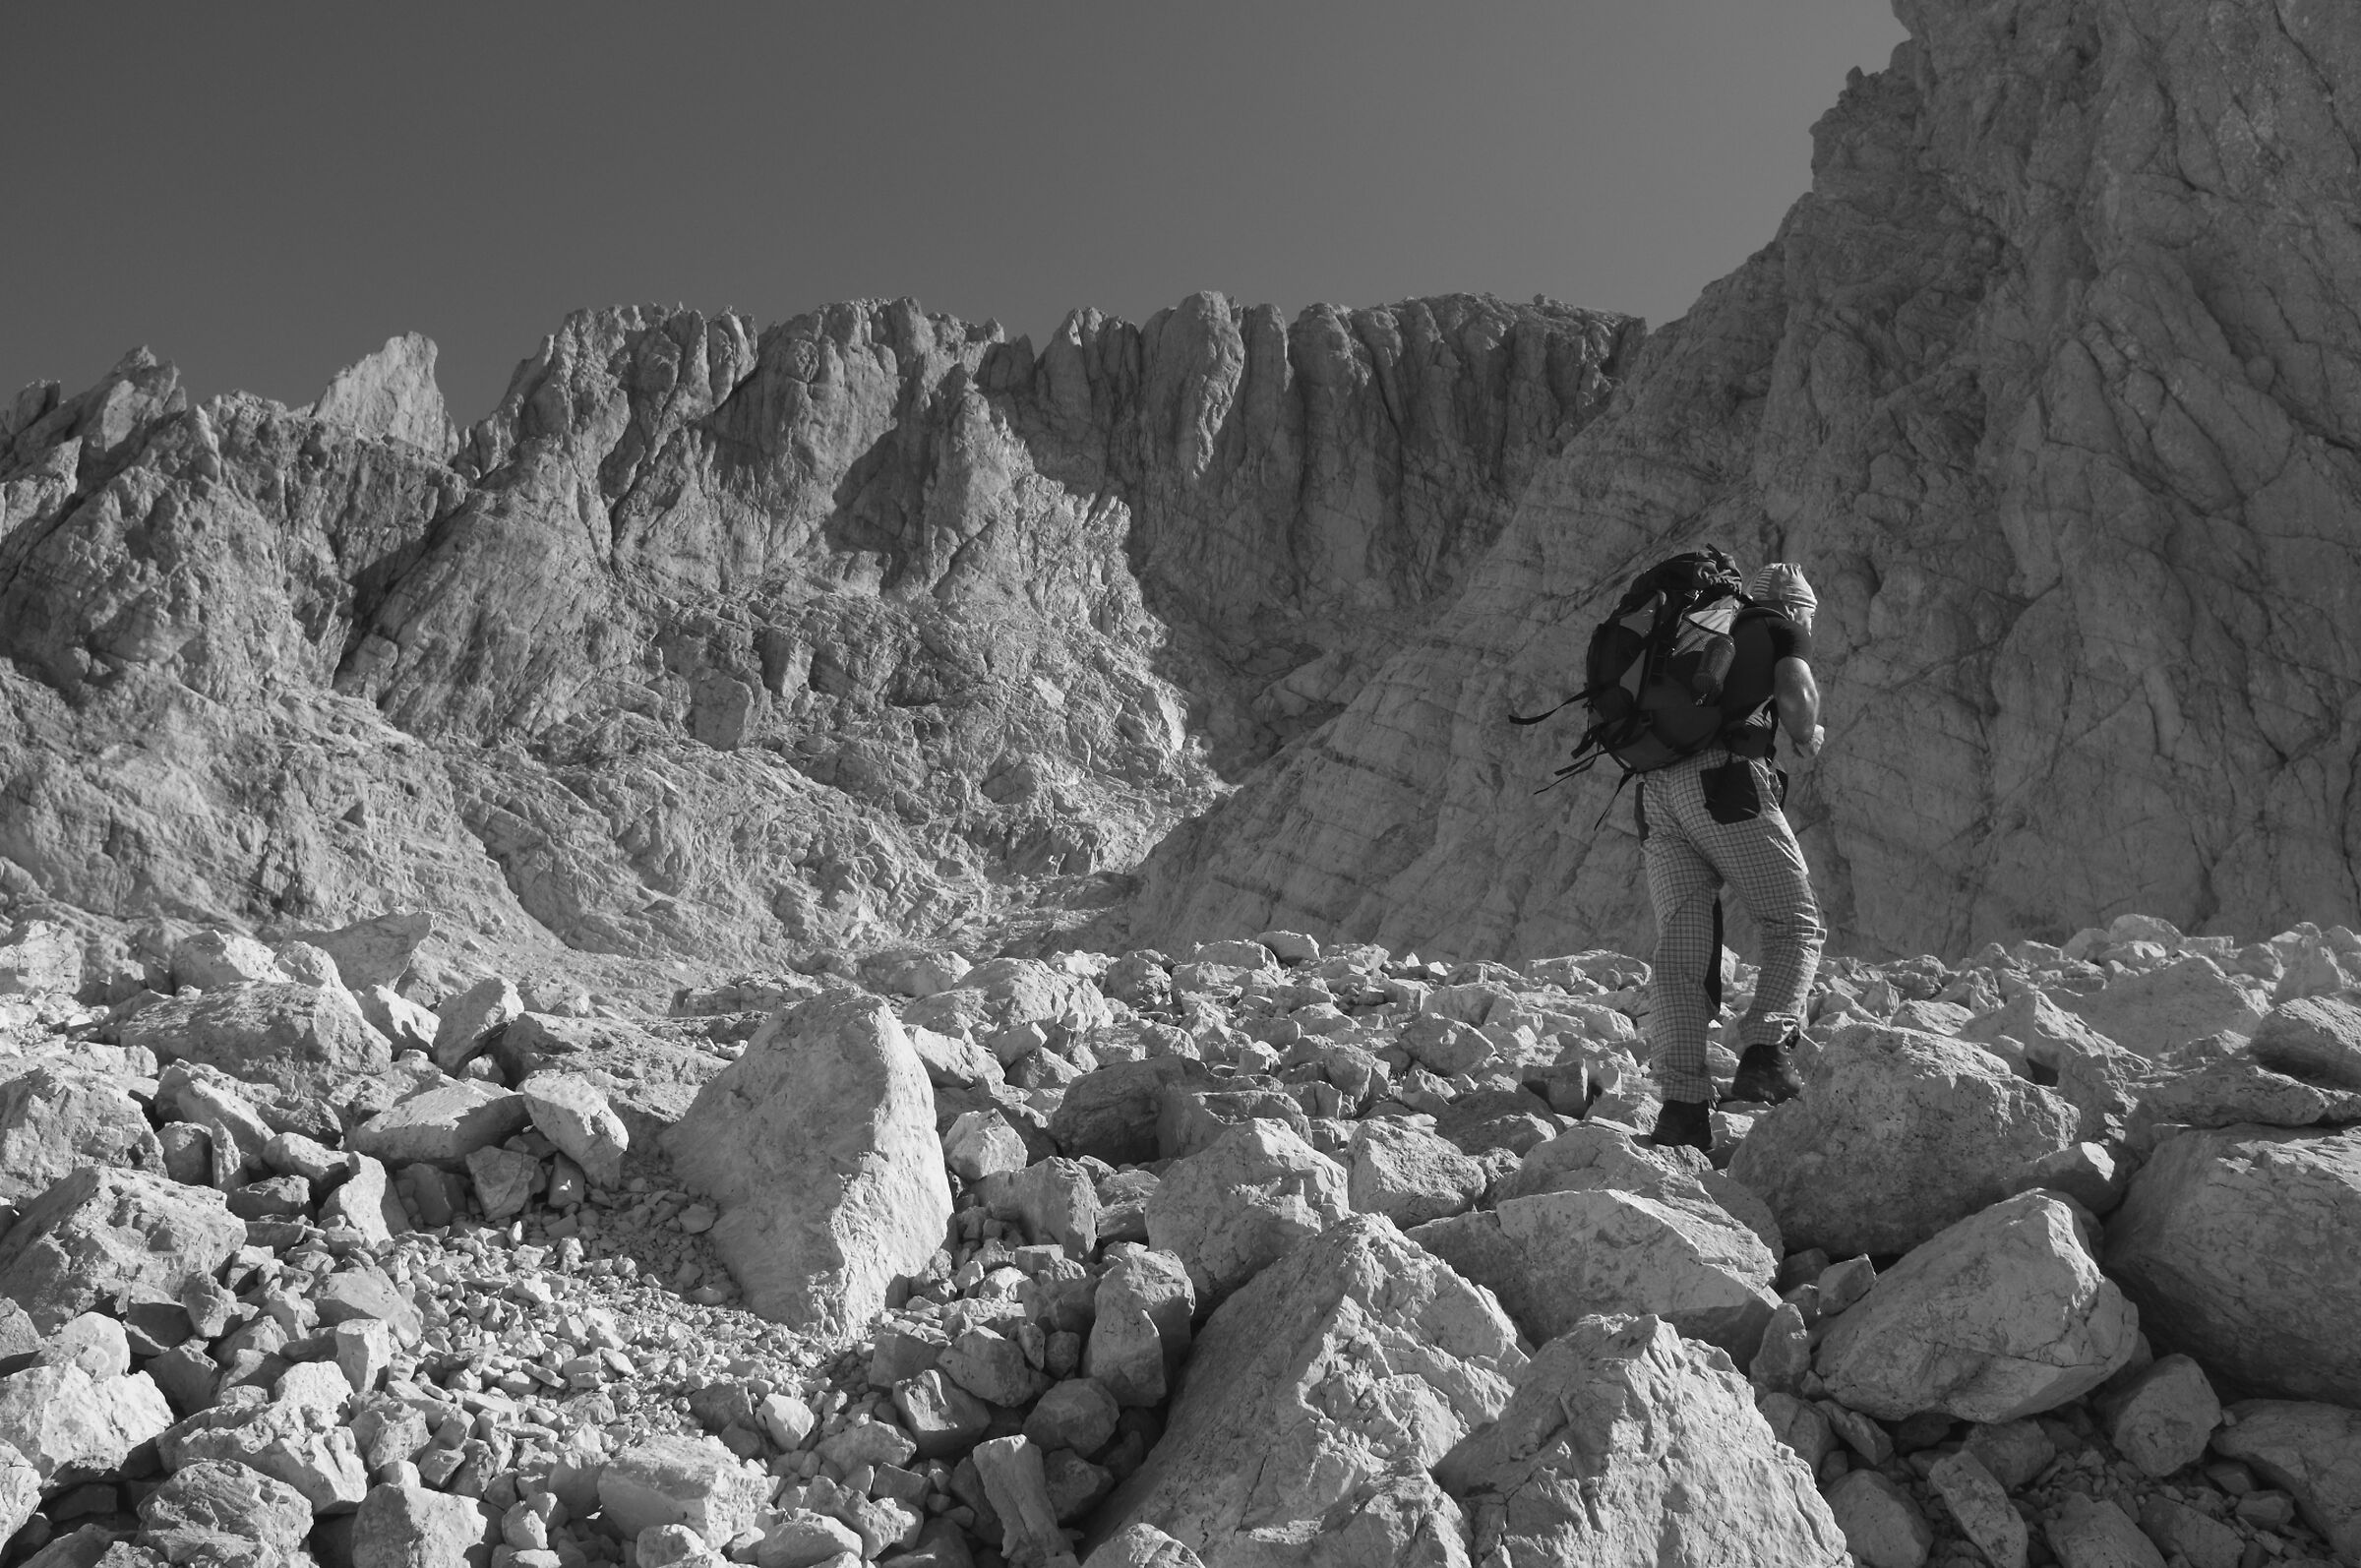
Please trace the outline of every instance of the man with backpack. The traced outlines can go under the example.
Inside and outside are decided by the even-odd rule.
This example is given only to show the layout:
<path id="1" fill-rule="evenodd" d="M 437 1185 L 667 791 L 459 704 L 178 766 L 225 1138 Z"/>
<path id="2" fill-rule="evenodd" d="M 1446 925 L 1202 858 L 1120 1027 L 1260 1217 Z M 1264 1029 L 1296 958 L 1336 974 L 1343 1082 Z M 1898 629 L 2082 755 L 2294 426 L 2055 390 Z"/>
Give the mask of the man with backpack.
<path id="1" fill-rule="evenodd" d="M 1721 729 L 1702 749 L 1641 774 L 1636 812 L 1659 936 L 1654 962 L 1650 1031 L 1657 1049 L 1657 1073 L 1665 1098 L 1653 1134 L 1657 1143 L 1710 1149 L 1714 1084 L 1708 1072 L 1707 1034 L 1721 1001 L 1722 887 L 1729 886 L 1763 935 L 1764 949 L 1754 1000 L 1737 1027 L 1741 1057 L 1729 1099 L 1775 1103 L 1793 1097 L 1801 1088 L 1793 1057 L 1826 933 L 1800 847 L 1782 810 L 1786 777 L 1771 763 L 1780 730 L 1802 755 L 1815 756 L 1824 741 L 1819 694 L 1809 662 L 1816 596 L 1798 567 L 1779 562 L 1760 570 L 1746 587 L 1747 604 L 1728 619 L 1728 669 L 1720 686 Z"/>

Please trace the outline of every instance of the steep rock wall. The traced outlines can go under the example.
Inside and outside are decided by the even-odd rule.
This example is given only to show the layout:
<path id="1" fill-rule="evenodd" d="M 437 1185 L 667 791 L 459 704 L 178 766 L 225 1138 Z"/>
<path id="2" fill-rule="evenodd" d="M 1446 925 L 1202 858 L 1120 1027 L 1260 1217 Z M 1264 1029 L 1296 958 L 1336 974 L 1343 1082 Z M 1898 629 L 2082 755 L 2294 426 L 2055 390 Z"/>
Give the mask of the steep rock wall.
<path id="1" fill-rule="evenodd" d="M 1018 940 L 1123 893 L 1122 870 L 1284 740 L 1339 710 L 1369 667 L 1448 603 L 1531 478 L 1601 405 L 1639 330 L 1627 319 L 1461 296 L 1356 312 L 1315 308 L 1293 322 L 1201 295 L 1140 327 L 1079 314 L 1041 351 L 903 303 L 840 305 L 764 331 L 738 317 L 646 309 L 577 314 L 523 364 L 495 413 L 454 435 L 432 381 L 433 345 L 398 337 L 301 413 L 243 396 L 191 404 L 170 367 L 140 353 L 79 398 L 36 385 L 0 417 L 0 894 L 127 916 L 313 924 L 421 902 L 485 935 L 654 958 L 774 963 L 807 947 L 919 939 Z"/>
<path id="2" fill-rule="evenodd" d="M 1823 593 L 1818 639 L 1832 743 L 1824 762 L 1799 768 L 1792 805 L 1842 942 L 1869 951 L 1960 950 L 1999 934 L 2055 933 L 2135 907 L 2200 930 L 2275 929 L 2297 919 L 2351 921 L 2357 907 L 2354 756 L 2361 734 L 2361 13 L 2328 3 L 2229 7 L 2171 0 L 1899 1 L 1912 37 L 1815 127 L 1815 182 L 1772 244 L 1646 343 L 1614 406 L 1540 475 L 1453 615 L 1372 676 L 1350 707 L 1154 856 L 1135 926 L 1157 939 L 1290 924 L 1462 953 L 1534 953 L 1646 940 L 1648 920 L 1628 810 L 1594 831 L 1604 783 L 1532 798 L 1566 736 L 1512 731 L 1503 712 L 1561 696 L 1604 598 L 1652 557 L 1704 538 L 1805 563 Z"/>

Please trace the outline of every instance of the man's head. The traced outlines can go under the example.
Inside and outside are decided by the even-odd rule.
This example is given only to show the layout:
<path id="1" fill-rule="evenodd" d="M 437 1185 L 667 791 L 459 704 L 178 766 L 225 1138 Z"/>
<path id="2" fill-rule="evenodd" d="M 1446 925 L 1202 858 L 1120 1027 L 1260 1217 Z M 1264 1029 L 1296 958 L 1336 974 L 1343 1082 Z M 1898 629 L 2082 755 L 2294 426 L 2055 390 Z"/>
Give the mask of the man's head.
<path id="1" fill-rule="evenodd" d="M 1755 602 L 1776 608 L 1808 632 L 1816 615 L 1817 597 L 1800 568 L 1792 563 L 1775 562 L 1762 567 L 1747 583 L 1747 596 Z"/>

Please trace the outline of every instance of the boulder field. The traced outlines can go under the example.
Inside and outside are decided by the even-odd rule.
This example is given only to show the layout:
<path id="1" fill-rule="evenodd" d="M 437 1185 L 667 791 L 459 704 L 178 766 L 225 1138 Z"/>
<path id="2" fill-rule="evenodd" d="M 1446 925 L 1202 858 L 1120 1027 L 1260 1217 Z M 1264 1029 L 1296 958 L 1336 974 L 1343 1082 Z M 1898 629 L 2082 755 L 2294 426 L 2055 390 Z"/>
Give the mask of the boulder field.
<path id="1" fill-rule="evenodd" d="M 1647 964 L 1604 947 L 1530 962 L 1441 962 L 1277 930 L 1188 949 L 1030 959 L 914 948 L 679 988 L 660 1014 L 540 993 L 499 973 L 421 974 L 430 920 L 385 917 L 273 944 L 219 929 L 182 935 L 112 1001 L 141 935 L 23 921 L 0 943 L 0 1144 L 20 1184 L 0 1211 L 0 1504 L 8 1564 L 755 1568 L 1262 1568 L 1266 1565 L 2202 1564 L 2361 1562 L 2361 1403 L 2352 1360 L 2361 1116 L 2334 1034 L 2361 995 L 2338 981 L 2361 938 L 2307 927 L 2244 944 L 2130 915 L 2063 944 L 1989 945 L 1964 962 L 1832 960 L 1814 992 L 1806 1089 L 1786 1105 L 1721 1105 L 1712 1152 L 1653 1148 Z M 1756 976 L 1733 961 L 1712 1050 L 1719 1070 Z M 2252 1027 L 2183 1038 L 2192 1006 Z"/>

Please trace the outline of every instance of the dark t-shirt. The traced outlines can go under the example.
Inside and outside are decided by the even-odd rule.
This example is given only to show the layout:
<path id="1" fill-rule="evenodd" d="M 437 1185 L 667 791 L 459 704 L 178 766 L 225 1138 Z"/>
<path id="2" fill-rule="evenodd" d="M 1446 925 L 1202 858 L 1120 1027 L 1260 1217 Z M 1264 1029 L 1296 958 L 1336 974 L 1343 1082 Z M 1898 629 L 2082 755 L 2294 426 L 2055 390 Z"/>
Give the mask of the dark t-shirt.
<path id="1" fill-rule="evenodd" d="M 1811 634 L 1784 614 L 1763 607 L 1743 612 L 1731 631 L 1736 653 L 1725 686 L 1721 706 L 1728 729 L 1725 742 L 1738 754 L 1762 756 L 1770 754 L 1777 730 L 1776 704 L 1769 702 L 1775 692 L 1775 671 L 1781 659 L 1810 659 Z"/>

